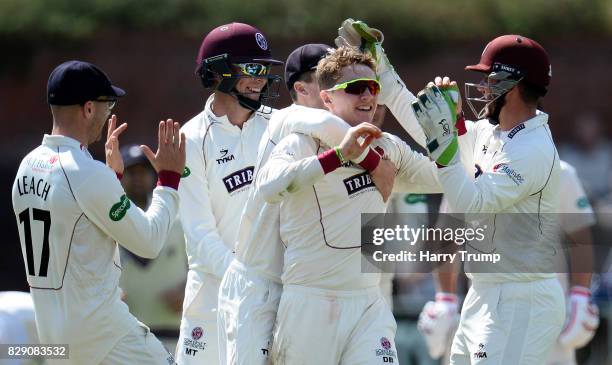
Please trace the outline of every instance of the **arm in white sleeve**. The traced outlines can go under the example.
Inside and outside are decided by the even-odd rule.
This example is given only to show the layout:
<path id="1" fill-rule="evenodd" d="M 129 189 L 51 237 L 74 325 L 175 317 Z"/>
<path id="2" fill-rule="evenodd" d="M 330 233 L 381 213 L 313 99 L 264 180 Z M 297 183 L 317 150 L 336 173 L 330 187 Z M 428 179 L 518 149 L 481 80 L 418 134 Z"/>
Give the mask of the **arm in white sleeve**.
<path id="1" fill-rule="evenodd" d="M 421 147 L 426 148 L 426 137 L 416 118 L 412 110 L 411 103 L 417 99 L 407 88 L 395 70 L 392 68 L 379 76 L 382 87 L 382 91 L 379 98 L 379 103 L 386 105 L 402 127 Z"/>
<path id="2" fill-rule="evenodd" d="M 116 175 L 109 169 L 98 169 L 73 190 L 77 202 L 89 220 L 124 247 L 135 254 L 147 258 L 153 258 L 157 257 L 166 240 L 169 231 L 175 219 L 179 203 L 179 196 L 175 189 L 168 187 L 158 187 L 154 190 L 151 203 L 148 209 L 144 211 L 131 202 L 127 197 Z"/>
<path id="3" fill-rule="evenodd" d="M 342 119 L 325 110 L 303 107 L 296 108 L 296 112 L 287 115 L 279 126 L 278 130 L 272 132 L 273 135 L 271 139 L 278 141 L 292 133 L 298 133 L 307 135 L 319 140 L 326 146 L 333 147 L 340 145 L 344 137 L 351 126 Z M 370 151 L 370 149 L 365 149 L 361 155 L 351 161 L 359 165 L 363 161 Z"/>
<path id="4" fill-rule="evenodd" d="M 206 168 L 200 146 L 191 139 L 187 139 L 186 149 L 187 157 L 186 165 L 190 167 L 192 173 L 187 177 L 182 179 L 179 191 L 181 202 L 179 209 L 180 218 L 186 241 L 186 245 L 190 246 L 189 252 L 196 253 L 197 257 L 196 263 L 205 271 L 222 278 L 234 255 L 230 249 L 224 243 L 217 229 L 217 222 L 212 212 L 208 182 L 206 176 Z"/>
<path id="5" fill-rule="evenodd" d="M 469 178 L 461 163 L 438 169 L 438 178 L 444 190 L 445 195 L 454 211 L 470 213 L 495 213 L 503 211 L 529 195 L 536 192 L 544 187 L 552 167 L 550 163 L 543 160 L 541 151 L 529 148 L 525 148 L 512 152 L 502 153 L 494 162 L 493 171 L 486 171 L 474 181 Z"/>
<path id="6" fill-rule="evenodd" d="M 287 136 L 274 148 L 268 161 L 262 167 L 259 171 L 255 179 L 256 189 L 268 203 L 278 203 L 290 194 L 300 190 L 305 187 L 314 185 L 317 180 L 324 176 L 324 171 L 316 154 L 317 147 L 313 139 L 304 135 L 294 133 Z"/>
<path id="7" fill-rule="evenodd" d="M 428 157 L 411 149 L 409 145 L 395 135 L 386 134 L 380 138 L 386 155 L 397 168 L 397 172 L 393 192 L 428 193 L 438 193 L 443 191 L 437 177 L 437 167 Z"/>

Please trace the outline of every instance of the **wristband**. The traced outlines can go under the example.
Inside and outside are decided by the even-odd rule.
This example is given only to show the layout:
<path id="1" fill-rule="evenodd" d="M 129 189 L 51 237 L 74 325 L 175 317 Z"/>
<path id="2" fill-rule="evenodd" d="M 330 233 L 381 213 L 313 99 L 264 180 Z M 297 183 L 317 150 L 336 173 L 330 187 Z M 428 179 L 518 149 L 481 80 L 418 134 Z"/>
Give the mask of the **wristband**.
<path id="1" fill-rule="evenodd" d="M 378 153 L 371 148 L 368 148 L 368 152 L 366 156 L 359 164 L 361 167 L 368 171 L 372 171 L 376 169 L 380 163 L 381 157 Z"/>
<path id="2" fill-rule="evenodd" d="M 182 175 L 174 171 L 163 170 L 158 173 L 158 177 L 157 186 L 163 186 L 172 188 L 178 191 L 179 182 Z"/>
<path id="3" fill-rule="evenodd" d="M 342 165 L 341 161 L 337 154 L 337 153 L 334 149 L 330 149 L 318 155 L 317 157 L 322 167 L 325 174 L 334 171 Z"/>
<path id="4" fill-rule="evenodd" d="M 334 152 L 335 150 L 336 155 L 340 161 L 341 164 L 343 165 L 349 162 L 346 160 L 342 154 L 341 150 L 339 146 L 335 146 L 337 147 L 334 147 Z"/>
<path id="5" fill-rule="evenodd" d="M 119 180 L 121 181 L 124 175 L 121 173 L 116 172 L 116 175 L 118 179 Z"/>

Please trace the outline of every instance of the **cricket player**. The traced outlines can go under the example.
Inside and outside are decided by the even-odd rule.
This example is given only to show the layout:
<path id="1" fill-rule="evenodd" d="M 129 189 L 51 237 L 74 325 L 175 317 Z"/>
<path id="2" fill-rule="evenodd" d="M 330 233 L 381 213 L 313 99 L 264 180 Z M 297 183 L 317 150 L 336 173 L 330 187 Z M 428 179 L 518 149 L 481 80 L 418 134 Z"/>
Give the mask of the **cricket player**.
<path id="1" fill-rule="evenodd" d="M 225 274 L 219 293 L 219 332 L 222 364 L 267 364 L 272 338 L 272 330 L 281 293 L 280 276 L 283 252 L 279 234 L 278 204 L 266 204 L 257 188 L 253 187 L 246 202 L 240 225 L 236 249 L 236 257 Z M 259 145 L 255 175 L 267 160 L 273 147 L 279 142 L 283 135 L 296 131 L 303 133 L 312 133 L 321 140 L 340 141 L 350 125 L 324 110 L 314 74 L 317 64 L 332 48 L 322 44 L 307 44 L 292 51 L 286 62 L 285 79 L 295 104 L 281 110 L 275 111 Z M 359 146 L 363 152 L 355 161 L 371 168 L 372 160 L 379 161 L 378 153 Z M 381 131 L 373 126 L 365 126 L 362 131 L 375 136 Z"/>
<path id="2" fill-rule="evenodd" d="M 466 97 L 470 106 L 481 120 L 465 123 L 463 147 L 471 151 L 475 168 L 475 180 L 469 176 L 462 165 L 457 146 L 457 129 L 456 102 L 432 83 L 418 95 L 419 101 L 412 106 L 427 137 L 429 156 L 438 166 L 438 176 L 452 211 L 469 213 L 487 213 L 491 227 L 501 227 L 490 244 L 511 266 L 525 262 L 538 263 L 547 261 L 554 251 L 556 224 L 550 217 L 557 209 L 560 190 L 559 158 L 548 126 L 548 115 L 538 110 L 537 106 L 546 93 L 551 76 L 551 69 L 547 52 L 536 42 L 520 35 L 506 35 L 494 39 L 487 45 L 478 64 L 465 68 L 486 74 L 481 84 L 466 84 Z M 451 364 L 544 364 L 564 322 L 563 292 L 554 272 L 545 273 L 512 271 L 480 273 L 471 272 L 469 262 L 465 268 L 473 282 L 464 302 L 459 326 L 451 348 Z M 486 105 L 478 112 L 472 103 L 478 101 Z M 474 88 L 483 95 L 477 98 L 471 94 Z M 526 226 L 516 225 L 516 219 L 522 219 Z M 528 232 L 529 227 L 539 228 Z"/>
<path id="3" fill-rule="evenodd" d="M 599 324 L 599 312 L 596 304 L 591 302 L 591 273 L 583 271 L 585 261 L 592 267 L 592 239 L 590 227 L 596 223 L 594 214 L 583 187 L 573 166 L 564 161 L 560 161 L 561 175 L 561 190 L 564 194 L 560 198 L 559 211 L 560 215 L 560 225 L 565 236 L 569 238 L 570 250 L 569 249 L 570 274 L 559 273 L 558 277 L 567 299 L 567 313 L 565 325 L 548 359 L 547 365 L 576 365 L 575 350 L 584 346 L 591 341 Z"/>
<path id="4" fill-rule="evenodd" d="M 88 145 L 100 139 L 102 129 L 117 99 L 126 93 L 112 84 L 105 73 L 89 62 L 69 61 L 58 66 L 49 77 L 47 95 L 53 117 L 52 134 L 45 135 L 41 145 L 28 154 L 22 161 L 13 185 L 12 200 L 17 221 L 27 277 L 33 301 L 40 343 L 69 344 L 69 359 L 60 363 L 80 364 L 173 364 L 174 360 L 152 333 L 129 312 L 127 305 L 120 300 L 119 280 L 121 269 L 117 242 L 135 254 L 148 258 L 155 258 L 161 249 L 178 209 L 178 186 L 185 159 L 184 136 L 179 137 L 179 125 L 171 120 L 159 122 L 159 148 L 155 154 L 146 146 L 141 147 L 158 174 L 158 186 L 154 191 L 150 207 L 145 211 L 133 205 L 127 197 L 118 179 L 123 171 L 123 162 L 120 155 L 118 137 L 128 124 L 116 128 L 117 118 L 113 115 L 109 122 L 106 149 L 107 166 L 93 159 L 87 149 Z"/>
<path id="5" fill-rule="evenodd" d="M 256 177 L 256 187 L 266 201 L 280 203 L 280 236 L 286 247 L 282 277 L 283 289 L 274 330 L 273 361 L 282 364 L 306 363 L 327 364 L 366 364 L 382 362 L 398 362 L 394 343 L 395 320 L 379 289 L 380 274 L 361 274 L 360 231 L 357 224 L 363 212 L 385 212 L 388 203 L 374 186 L 369 173 L 349 163 L 355 152 L 347 153 L 344 146 L 354 138 L 357 127 L 353 127 L 338 147 L 329 147 L 309 136 L 293 133 L 284 138 L 273 150 L 269 160 Z M 316 74 L 324 104 L 333 113 L 354 126 L 363 121 L 371 122 L 375 112 L 380 85 L 376 79 L 374 59 L 370 56 L 348 47 L 340 47 L 319 63 Z M 439 191 L 435 166 L 426 157 L 411 150 L 405 143 L 395 136 L 383 134 L 381 138 L 373 140 L 372 144 L 382 155 L 379 165 L 388 163 L 396 174 L 395 188 L 406 191 Z"/>
<path id="6" fill-rule="evenodd" d="M 271 108 L 262 103 L 278 97 L 277 88 L 280 77 L 272 73 L 272 66 L 283 63 L 272 58 L 269 42 L 261 31 L 251 25 L 240 23 L 232 23 L 216 27 L 203 38 L 196 61 L 196 73 L 205 88 L 213 90 L 202 111 L 185 124 L 182 129 L 186 136 L 187 163 L 179 192 L 182 202 L 179 208 L 180 218 L 185 235 L 189 269 L 184 299 L 179 341 L 177 345 L 176 355 L 178 364 L 219 364 L 217 326 L 217 301 L 220 282 L 234 255 L 234 246 L 237 236 L 237 223 L 247 198 L 252 179 L 258 145 L 270 118 Z"/>
<path id="7" fill-rule="evenodd" d="M 273 324 L 275 320 L 281 290 L 280 279 L 282 268 L 283 245 L 279 235 L 278 205 L 266 203 L 255 186 L 251 191 L 242 217 L 236 249 L 236 258 L 227 271 L 222 283 L 219 295 L 219 331 L 226 339 L 226 357 L 221 363 L 236 364 L 256 364 L 265 363 L 270 350 Z M 350 125 L 322 108 L 319 86 L 314 75 L 317 63 L 330 50 L 328 46 L 311 44 L 300 47 L 292 52 L 286 63 L 285 80 L 295 105 L 274 113 L 259 148 L 255 174 L 268 159 L 273 147 L 285 136 L 294 131 L 310 135 L 328 145 L 339 145 Z M 365 23 L 348 19 L 341 25 L 336 43 L 359 48 L 363 44 L 368 49 L 376 49 L 379 74 L 384 89 L 379 100 L 384 100 L 405 129 L 410 131 L 424 142 L 425 138 L 408 104 L 416 98 L 407 89 L 389 62 L 381 46 L 383 38 L 380 31 L 368 27 Z M 379 156 L 364 148 L 363 154 L 352 161 L 370 172 L 374 183 L 385 198 L 391 191 L 394 172 L 384 168 L 377 171 Z M 381 131 L 363 126 L 373 135 L 378 135 Z M 369 39 L 361 38 L 360 34 L 366 35 Z"/>
<path id="8" fill-rule="evenodd" d="M 590 284 L 591 274 L 578 271 L 571 274 L 559 273 L 558 276 L 565 293 L 569 298 L 568 308 L 565 327 L 551 352 L 547 365 L 576 365 L 575 349 L 585 345 L 592 339 L 599 322 L 597 305 L 590 303 Z M 561 172 L 561 190 L 565 193 L 560 200 L 559 210 L 560 226 L 563 232 L 578 249 L 570 252 L 570 261 L 572 267 L 581 266 L 580 260 L 593 260 L 583 254 L 586 250 L 583 245 L 591 243 L 590 226 L 595 225 L 595 218 L 581 183 L 573 166 L 561 160 L 560 164 Z M 434 359 L 443 355 L 447 359 L 450 355 L 450 346 L 458 318 L 457 305 L 457 296 L 453 293 L 437 293 L 435 302 L 428 302 L 419 316 L 419 328 L 426 340 L 430 354 Z M 456 276 L 452 275 L 452 280 L 456 280 Z"/>

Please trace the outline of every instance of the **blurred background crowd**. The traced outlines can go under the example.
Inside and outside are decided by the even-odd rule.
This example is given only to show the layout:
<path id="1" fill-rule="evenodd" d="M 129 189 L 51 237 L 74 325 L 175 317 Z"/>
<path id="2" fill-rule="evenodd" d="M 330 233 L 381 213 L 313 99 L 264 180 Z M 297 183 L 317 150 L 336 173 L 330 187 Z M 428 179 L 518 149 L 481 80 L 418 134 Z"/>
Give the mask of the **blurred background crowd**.
<path id="1" fill-rule="evenodd" d="M 479 82 L 462 68 L 477 61 L 486 42 L 499 34 L 516 33 L 538 40 L 549 52 L 552 64 L 552 82 L 543 109 L 551 115 L 550 124 L 561 157 L 575 167 L 598 217 L 596 244 L 610 245 L 601 241 L 612 228 L 612 112 L 612 104 L 607 86 L 612 83 L 612 3 L 608 0 L 522 0 L 506 1 L 484 0 L 431 1 L 407 0 L 340 0 L 328 2 L 308 0 L 73 0 L 0 0 L 0 118 L 2 122 L 0 172 L 0 220 L 4 233 L 0 258 L 0 291 L 28 291 L 10 194 L 13 179 L 21 157 L 41 142 L 43 133 L 50 133 L 51 123 L 45 92 L 48 75 L 56 65 L 72 58 L 95 63 L 107 72 L 114 83 L 125 88 L 127 93 L 114 110 L 121 122 L 129 122 L 129 129 L 122 135 L 123 153 L 130 160 L 123 182 L 130 197 L 138 205 L 145 206 L 155 181 L 147 162 L 135 152 L 130 153 L 129 143 L 154 144 L 158 120 L 172 118 L 182 123 L 203 108 L 207 95 L 194 75 L 196 53 L 203 36 L 217 25 L 237 21 L 254 24 L 268 36 L 274 57 L 283 60 L 295 48 L 305 43 L 333 43 L 337 28 L 346 17 L 363 20 L 385 32 L 385 48 L 391 61 L 409 88 L 416 92 L 436 75 L 448 75 L 459 82 Z M 176 227 L 161 257 L 151 262 L 126 253 L 122 260 L 124 266 L 122 286 L 131 310 L 173 348 L 172 339 L 177 335 L 186 271 L 186 261 L 180 228 Z M 432 299 L 435 289 L 430 274 L 397 275 L 393 283 L 394 311 L 398 320 L 397 346 L 402 364 L 437 364 L 428 357 L 414 323 L 425 302 Z M 602 314 L 602 322 L 593 343 L 578 353 L 579 362 L 587 364 L 611 364 L 608 353 L 612 351 L 611 280 L 605 275 L 596 275 L 592 289 Z M 436 212 L 440 196 L 402 196 L 397 199 L 405 205 L 415 205 L 417 210 Z M 409 138 L 388 113 L 383 129 Z M 288 92 L 283 89 L 275 107 L 286 107 L 290 102 Z M 103 142 L 89 148 L 96 158 L 103 159 Z M 597 257 L 609 265 L 612 258 Z"/>

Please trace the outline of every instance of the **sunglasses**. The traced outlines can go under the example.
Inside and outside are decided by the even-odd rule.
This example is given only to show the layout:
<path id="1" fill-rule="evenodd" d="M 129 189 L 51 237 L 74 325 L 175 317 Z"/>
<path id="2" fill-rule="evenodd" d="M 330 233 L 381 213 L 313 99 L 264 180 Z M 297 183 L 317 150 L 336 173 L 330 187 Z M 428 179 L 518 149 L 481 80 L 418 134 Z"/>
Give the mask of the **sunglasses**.
<path id="1" fill-rule="evenodd" d="M 107 102 L 108 104 L 108 109 L 111 110 L 114 108 L 117 102 L 117 99 L 102 96 L 102 97 L 97 98 L 95 101 L 100 102 Z"/>
<path id="2" fill-rule="evenodd" d="M 238 63 L 233 65 L 241 70 L 240 71 L 243 75 L 255 77 L 260 76 L 265 76 L 270 74 L 271 69 L 271 65 L 269 65 L 258 63 Z"/>
<path id="3" fill-rule="evenodd" d="M 381 85 L 376 79 L 366 78 L 358 78 L 339 84 L 334 85 L 334 86 L 326 91 L 334 91 L 343 89 L 346 93 L 354 95 L 361 95 L 367 89 L 374 96 L 380 93 L 381 89 Z"/>

